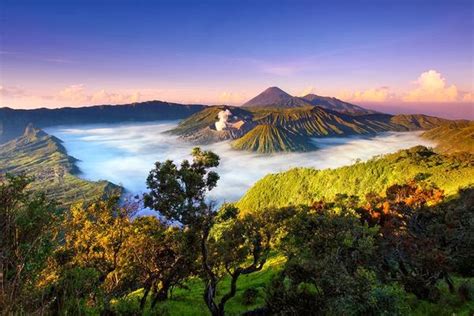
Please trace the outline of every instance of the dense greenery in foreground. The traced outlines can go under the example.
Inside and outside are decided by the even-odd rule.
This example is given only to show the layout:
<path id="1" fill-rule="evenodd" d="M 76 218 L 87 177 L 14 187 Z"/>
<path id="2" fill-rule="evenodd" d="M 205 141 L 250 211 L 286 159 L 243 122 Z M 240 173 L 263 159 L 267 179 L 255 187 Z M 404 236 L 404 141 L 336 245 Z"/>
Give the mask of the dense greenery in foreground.
<path id="1" fill-rule="evenodd" d="M 396 153 L 374 158 L 366 162 L 361 162 L 348 166 L 335 169 L 318 170 L 311 168 L 295 168 L 285 172 L 267 175 L 256 183 L 240 200 L 236 205 L 243 210 L 255 210 L 270 207 L 278 207 L 303 204 L 308 205 L 321 198 L 333 198 L 338 194 L 344 194 L 362 196 L 371 192 L 382 192 L 393 183 L 403 183 L 416 177 L 421 178 L 445 190 L 446 195 L 453 195 L 461 188 L 473 183 L 474 175 L 474 155 L 467 153 L 458 153 L 451 155 L 438 154 L 422 146 L 418 146 L 407 150 L 402 150 Z"/>
<path id="2" fill-rule="evenodd" d="M 137 205 L 119 203 L 118 197 L 75 205 L 66 213 L 57 212 L 55 205 L 41 193 L 33 194 L 25 190 L 30 180 L 26 178 L 9 176 L 0 182 L 0 266 L 1 270 L 0 307 L 2 314 L 185 315 L 225 314 L 274 315 L 450 315 L 454 312 L 469 316 L 474 310 L 473 298 L 474 246 L 474 188 L 465 188 L 449 200 L 442 191 L 419 178 L 405 183 L 391 185 L 383 192 L 357 196 L 339 194 L 331 199 L 321 199 L 309 204 L 264 209 L 258 212 L 242 212 L 233 205 L 225 204 L 216 211 L 206 200 L 206 194 L 216 186 L 219 177 L 213 170 L 219 163 L 219 156 L 196 148 L 193 152 L 193 160 L 176 165 L 173 161 L 157 162 L 147 180 L 149 192 L 143 196 L 145 205 L 161 212 L 162 218 L 151 216 L 134 217 Z"/>
<path id="3" fill-rule="evenodd" d="M 15 174 L 23 174 L 35 178 L 35 181 L 30 184 L 31 189 L 39 189 L 49 197 L 65 207 L 69 207 L 74 201 L 81 200 L 88 202 L 95 200 L 114 190 L 120 193 L 120 188 L 106 181 L 93 182 L 80 179 L 75 175 L 79 172 L 75 164 L 75 159 L 67 155 L 66 151 L 59 139 L 29 125 L 25 131 L 24 135 L 0 146 L 0 176 L 10 173 Z"/>

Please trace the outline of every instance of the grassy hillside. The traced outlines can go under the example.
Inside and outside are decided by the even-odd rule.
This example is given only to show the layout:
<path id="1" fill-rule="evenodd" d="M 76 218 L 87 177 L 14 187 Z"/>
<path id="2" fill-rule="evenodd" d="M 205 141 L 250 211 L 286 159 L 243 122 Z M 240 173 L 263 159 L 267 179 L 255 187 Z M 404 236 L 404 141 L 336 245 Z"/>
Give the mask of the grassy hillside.
<path id="1" fill-rule="evenodd" d="M 0 146 L 0 175 L 7 173 L 18 174 L 22 173 L 35 178 L 32 189 L 39 188 L 49 197 L 58 201 L 62 206 L 67 207 L 75 201 L 80 200 L 90 201 L 101 197 L 107 192 L 114 190 L 120 190 L 120 188 L 106 181 L 92 182 L 79 179 L 76 175 L 79 171 L 75 164 L 76 160 L 67 154 L 59 139 L 44 132 L 38 129 L 28 126 L 23 135 L 7 143 Z"/>
<path id="2" fill-rule="evenodd" d="M 474 153 L 474 122 L 470 121 L 468 122 L 455 122 L 438 127 L 428 131 L 422 134 L 422 137 L 435 141 L 437 143 L 436 150 L 440 152 L 448 153 L 459 152 L 467 152 Z"/>
<path id="3" fill-rule="evenodd" d="M 260 153 L 287 152 L 313 150 L 315 147 L 309 140 L 297 134 L 287 131 L 289 130 L 272 125 L 257 125 L 255 128 L 240 138 L 232 142 L 232 147 L 239 150 L 254 151 Z"/>
<path id="4" fill-rule="evenodd" d="M 238 288 L 236 296 L 230 300 L 226 306 L 226 315 L 241 315 L 246 312 L 252 311 L 260 307 L 264 306 L 266 290 L 272 279 L 282 267 L 284 260 L 280 255 L 269 261 L 264 269 L 250 276 L 246 275 L 242 276 L 238 282 Z M 184 284 L 186 288 L 176 288 L 171 298 L 164 302 L 159 303 L 156 310 L 152 311 L 146 309 L 143 315 L 162 315 L 179 316 L 183 315 L 204 316 L 210 315 L 206 307 L 202 298 L 204 287 L 203 283 L 198 279 L 191 279 Z M 474 302 L 463 302 L 456 293 L 450 293 L 448 288 L 444 284 L 439 286 L 442 296 L 440 303 L 433 303 L 417 299 L 414 295 L 409 295 L 407 304 L 411 307 L 408 315 L 418 316 L 425 315 L 436 315 L 449 316 L 454 315 L 470 316 L 474 307 Z M 125 314 L 131 310 L 131 305 L 138 306 L 140 297 L 142 296 L 143 291 L 139 290 L 118 301 L 114 305 L 114 310 Z M 256 289 L 258 293 L 255 299 L 255 303 L 248 305 L 244 304 L 243 293 L 248 289 Z M 474 282 L 474 279 L 454 278 L 454 283 L 457 288 L 464 282 Z M 228 290 L 230 286 L 230 280 L 227 276 L 223 282 L 225 285 L 223 292 Z M 135 310 L 139 310 L 136 306 Z"/>
<path id="5" fill-rule="evenodd" d="M 380 192 L 386 189 L 391 184 L 404 182 L 411 179 L 420 174 L 428 181 L 445 190 L 446 194 L 454 194 L 458 188 L 474 184 L 474 154 L 460 154 L 448 155 L 438 154 L 422 146 L 413 148 L 373 159 L 369 161 L 335 169 L 318 170 L 310 168 L 295 168 L 285 172 L 267 175 L 256 183 L 242 198 L 236 205 L 244 210 L 255 210 L 267 207 L 280 207 L 288 205 L 309 204 L 316 200 L 323 198 L 331 199 L 339 193 L 362 196 L 370 192 Z"/>

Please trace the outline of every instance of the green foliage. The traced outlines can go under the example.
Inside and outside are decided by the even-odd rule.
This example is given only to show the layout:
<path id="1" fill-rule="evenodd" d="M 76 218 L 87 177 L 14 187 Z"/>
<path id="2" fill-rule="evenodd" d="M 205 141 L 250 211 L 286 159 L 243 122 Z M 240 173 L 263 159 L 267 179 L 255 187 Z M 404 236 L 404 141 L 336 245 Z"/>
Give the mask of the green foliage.
<path id="1" fill-rule="evenodd" d="M 111 297 L 121 292 L 123 281 L 127 276 L 125 266 L 129 264 L 120 259 L 125 257 L 125 244 L 130 234 L 131 218 L 135 211 L 134 207 L 124 206 L 118 206 L 119 196 L 114 196 L 104 200 L 100 200 L 89 205 L 79 204 L 72 207 L 61 223 L 56 228 L 60 242 L 42 275 L 44 286 L 49 289 L 49 295 L 52 312 L 58 312 L 79 306 L 93 307 L 108 310 Z"/>
<path id="2" fill-rule="evenodd" d="M 46 266 L 46 261 L 53 249 L 54 245 L 53 240 L 55 224 L 59 218 L 55 203 L 48 201 L 43 194 L 36 193 L 32 194 L 25 190 L 32 180 L 23 176 L 16 177 L 8 175 L 4 178 L 0 178 L 0 229 L 1 233 L 0 244 L 0 298 L 0 310 L 1 314 L 21 313 L 23 308 L 27 310 L 36 303 L 41 304 L 40 295 L 42 290 L 37 287 L 40 271 Z"/>
<path id="3" fill-rule="evenodd" d="M 269 287 L 266 301 L 270 312 L 274 314 L 311 315 L 327 314 L 354 315 L 378 315 L 382 314 L 393 315 L 397 314 L 402 315 L 405 309 L 403 305 L 403 291 L 393 286 L 383 284 L 377 277 L 377 253 L 376 237 L 379 229 L 362 224 L 359 219 L 353 212 L 342 205 L 320 203 L 311 208 L 304 207 L 297 210 L 296 214 L 284 223 L 287 230 L 286 236 L 282 238 L 279 246 L 288 259 L 281 274 L 277 276 Z"/>
<path id="4" fill-rule="evenodd" d="M 170 226 L 151 216 L 144 216 L 134 220 L 131 226 L 131 232 L 124 245 L 124 255 L 120 259 L 121 265 L 119 269 L 121 274 L 126 277 L 125 284 L 143 286 L 144 293 L 140 301 L 140 310 L 144 309 L 149 295 L 151 297 L 151 307 L 154 308 L 157 303 L 167 299 L 171 289 L 176 286 L 180 286 L 183 281 L 197 271 L 197 259 L 198 249 L 191 233 L 183 228 Z"/>
<path id="5" fill-rule="evenodd" d="M 474 156 L 470 154 L 456 154 L 448 156 L 436 153 L 422 146 L 418 146 L 381 157 L 377 157 L 365 162 L 335 169 L 318 170 L 310 168 L 295 168 L 285 172 L 267 175 L 250 188 L 236 205 L 243 211 L 260 210 L 271 207 L 282 207 L 290 205 L 311 205 L 314 201 L 324 198 L 331 200 L 338 194 L 363 196 L 371 192 L 382 192 L 392 184 L 405 182 L 416 177 L 424 178 L 426 182 L 431 183 L 444 189 L 446 196 L 456 194 L 459 188 L 467 186 L 473 183 L 474 175 Z"/>
<path id="6" fill-rule="evenodd" d="M 242 303 L 246 306 L 247 306 L 255 304 L 257 298 L 258 292 L 258 290 L 253 288 L 248 288 L 244 290 L 242 294 Z"/>
<path id="7" fill-rule="evenodd" d="M 147 186 L 150 191 L 144 195 L 144 205 L 158 211 L 168 219 L 178 221 L 186 225 L 193 224 L 197 221 L 201 221 L 210 210 L 205 202 L 205 194 L 216 186 L 219 177 L 216 172 L 208 170 L 211 168 L 217 167 L 219 163 L 219 157 L 215 154 L 209 151 L 202 151 L 198 148 L 194 148 L 192 152 L 193 161 L 184 160 L 179 168 L 170 160 L 163 162 L 156 162 L 155 167 L 150 173 L 147 179 Z"/>

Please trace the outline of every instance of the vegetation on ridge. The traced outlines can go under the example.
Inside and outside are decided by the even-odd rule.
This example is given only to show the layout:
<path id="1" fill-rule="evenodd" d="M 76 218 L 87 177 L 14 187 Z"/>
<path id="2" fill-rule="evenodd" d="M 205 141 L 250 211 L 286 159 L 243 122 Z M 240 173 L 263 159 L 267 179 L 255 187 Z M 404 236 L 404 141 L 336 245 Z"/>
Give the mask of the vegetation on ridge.
<path id="1" fill-rule="evenodd" d="M 344 194 L 362 196 L 370 192 L 381 192 L 394 183 L 402 183 L 410 179 L 417 177 L 444 189 L 447 195 L 455 194 L 459 188 L 467 186 L 473 183 L 474 175 L 474 155 L 463 153 L 448 155 L 439 154 L 421 146 L 416 147 L 380 157 L 376 157 L 366 162 L 361 162 L 348 166 L 333 169 L 319 170 L 311 168 L 295 168 L 284 172 L 268 175 L 261 179 L 251 188 L 245 194 L 236 204 L 241 210 L 255 210 L 270 207 L 282 207 L 290 205 L 310 205 L 314 201 L 324 197 L 330 199 L 334 198 L 338 194 Z"/>
<path id="2" fill-rule="evenodd" d="M 252 151 L 260 153 L 286 152 L 305 151 L 314 149 L 316 146 L 310 142 L 310 140 L 302 136 L 277 127 L 273 125 L 261 125 L 257 125 L 257 126 L 240 138 L 233 141 L 231 145 L 233 149 Z"/>
<path id="3" fill-rule="evenodd" d="M 77 175 L 80 172 L 76 166 L 76 160 L 72 157 L 67 155 L 66 151 L 59 139 L 29 125 L 22 136 L 8 142 L 0 146 L 0 176 L 4 176 L 6 173 L 17 174 L 22 174 L 35 178 L 29 187 L 31 190 L 39 189 L 46 194 L 46 196 L 60 203 L 62 207 L 67 208 L 73 203 L 78 200 L 91 201 L 104 196 L 112 191 L 120 192 L 121 188 L 106 181 L 101 181 L 93 182 L 80 179 Z"/>
<path id="4" fill-rule="evenodd" d="M 444 153 L 463 152 L 467 152 L 474 154 L 474 121 L 466 121 L 464 122 L 451 122 L 453 123 L 443 125 L 423 133 L 422 137 L 432 140 L 437 143 L 436 150 Z"/>

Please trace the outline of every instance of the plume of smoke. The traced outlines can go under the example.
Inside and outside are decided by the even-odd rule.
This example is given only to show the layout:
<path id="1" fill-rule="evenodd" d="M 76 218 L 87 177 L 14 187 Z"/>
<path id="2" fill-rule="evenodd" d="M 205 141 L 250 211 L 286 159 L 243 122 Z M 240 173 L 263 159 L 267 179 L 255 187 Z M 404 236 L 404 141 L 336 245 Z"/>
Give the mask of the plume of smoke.
<path id="1" fill-rule="evenodd" d="M 218 115 L 218 120 L 219 121 L 215 122 L 215 127 L 217 131 L 221 131 L 225 129 L 227 126 L 227 122 L 230 115 L 232 115 L 232 114 L 227 108 L 224 112 L 224 110 L 219 112 Z"/>

